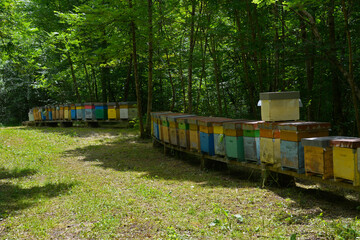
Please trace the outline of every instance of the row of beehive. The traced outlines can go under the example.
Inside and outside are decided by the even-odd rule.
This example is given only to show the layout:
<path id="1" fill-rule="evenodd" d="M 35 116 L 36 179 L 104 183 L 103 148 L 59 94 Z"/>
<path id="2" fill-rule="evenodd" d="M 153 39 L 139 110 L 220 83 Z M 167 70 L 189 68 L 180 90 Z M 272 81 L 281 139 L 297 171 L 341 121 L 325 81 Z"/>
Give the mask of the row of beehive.
<path id="1" fill-rule="evenodd" d="M 118 103 L 113 102 L 109 103 L 89 103 L 67 104 L 56 105 L 40 107 L 35 107 L 29 110 L 29 121 L 53 121 L 58 120 L 62 121 L 93 120 L 113 120 L 128 119 L 132 119 L 137 117 L 137 108 L 135 102 L 120 102 Z"/>
<path id="2" fill-rule="evenodd" d="M 216 155 L 243 162 L 252 162 L 256 164 L 266 164 L 286 170 L 292 170 L 309 175 L 321 175 L 323 179 L 350 180 L 355 185 L 360 185 L 359 170 L 357 149 L 360 145 L 360 139 L 348 137 L 328 137 L 331 123 L 293 121 L 271 122 L 248 120 L 238 120 L 214 117 L 204 117 L 178 113 L 164 112 L 153 112 L 151 116 L 152 120 L 152 136 L 160 141 L 192 151 L 200 152 L 212 156 Z"/>

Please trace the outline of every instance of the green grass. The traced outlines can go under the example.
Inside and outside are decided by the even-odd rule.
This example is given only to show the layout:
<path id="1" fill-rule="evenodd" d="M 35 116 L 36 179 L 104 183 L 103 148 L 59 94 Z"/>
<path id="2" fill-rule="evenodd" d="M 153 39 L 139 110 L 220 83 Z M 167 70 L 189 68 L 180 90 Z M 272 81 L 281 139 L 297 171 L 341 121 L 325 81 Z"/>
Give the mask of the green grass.
<path id="1" fill-rule="evenodd" d="M 257 239 L 353 239 L 360 234 L 359 203 L 333 194 L 312 189 L 270 187 L 266 189 L 260 189 L 260 182 L 248 180 L 248 175 L 243 171 L 229 175 L 222 172 L 200 171 L 198 163 L 184 157 L 180 159 L 164 155 L 161 148 L 154 148 L 150 141 L 139 140 L 135 131 L 130 129 L 47 128 L 18 128 L 0 128 L 0 239 Z"/>

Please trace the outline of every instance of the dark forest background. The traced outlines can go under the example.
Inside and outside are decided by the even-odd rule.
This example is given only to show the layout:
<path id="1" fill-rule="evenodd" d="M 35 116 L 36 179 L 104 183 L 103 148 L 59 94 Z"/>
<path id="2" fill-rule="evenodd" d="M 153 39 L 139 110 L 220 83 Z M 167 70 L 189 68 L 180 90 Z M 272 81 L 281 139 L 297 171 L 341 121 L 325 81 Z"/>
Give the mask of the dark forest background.
<path id="1" fill-rule="evenodd" d="M 260 119 L 260 110 L 257 106 L 260 92 L 299 90 L 304 107 L 301 110 L 301 119 L 311 121 L 331 121 L 333 134 L 355 136 L 360 134 L 359 102 L 360 98 L 359 82 L 360 70 L 360 1 L 352 0 L 222 0 L 128 0 L 124 1 L 100 0 L 1 0 L 0 5 L 0 123 L 6 125 L 17 124 L 26 119 L 28 110 L 35 106 L 72 102 L 89 102 L 138 101 L 144 120 L 150 111 L 167 110 L 194 113 L 206 116 L 223 116 L 237 118 Z M 149 121 L 139 128 L 149 130 Z"/>

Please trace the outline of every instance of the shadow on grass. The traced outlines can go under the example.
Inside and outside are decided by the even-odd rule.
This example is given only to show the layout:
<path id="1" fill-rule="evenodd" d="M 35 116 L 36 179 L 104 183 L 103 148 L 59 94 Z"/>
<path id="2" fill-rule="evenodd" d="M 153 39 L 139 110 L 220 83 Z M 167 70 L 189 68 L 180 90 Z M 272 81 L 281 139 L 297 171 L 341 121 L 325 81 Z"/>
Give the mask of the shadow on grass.
<path id="1" fill-rule="evenodd" d="M 75 184 L 69 184 L 61 183 L 57 184 L 49 183 L 43 186 L 38 186 L 30 188 L 22 188 L 16 185 L 6 182 L 0 182 L 0 220 L 7 217 L 10 213 L 30 207 L 36 204 L 37 200 L 47 198 L 52 198 L 60 195 L 65 193 L 71 189 Z M 29 169 L 10 171 L 8 171 L 2 168 L 0 171 L 0 179 L 17 178 L 33 175 L 36 171 Z"/>
<path id="2" fill-rule="evenodd" d="M 9 171 L 8 171 L 4 168 L 0 168 L 0 180 L 3 179 L 15 178 L 19 178 L 28 176 L 33 175 L 37 173 L 37 171 L 33 169 L 16 169 Z"/>
<path id="3" fill-rule="evenodd" d="M 146 140 L 140 140 L 135 137 L 128 137 L 127 139 L 117 140 L 101 145 L 88 146 L 84 148 L 78 148 L 65 153 L 71 156 L 82 157 L 81 161 L 94 162 L 98 166 L 104 168 L 111 168 L 118 171 L 132 171 L 141 172 L 140 178 L 153 179 L 159 179 L 181 181 L 191 181 L 205 187 L 215 187 L 219 186 L 227 188 L 237 188 L 260 187 L 260 174 L 244 170 L 239 170 L 228 174 L 229 172 L 221 172 L 208 174 L 200 170 L 198 161 L 188 154 L 180 154 L 180 158 L 176 158 L 163 154 L 163 148 L 154 148 L 151 142 Z M 268 189 L 283 198 L 289 198 L 294 201 L 290 208 L 311 209 L 312 213 L 308 214 L 307 219 L 318 217 L 321 212 L 325 214 L 321 217 L 329 219 L 336 217 L 354 217 L 359 216 L 359 211 L 356 210 L 360 203 L 356 201 L 349 200 L 344 197 L 337 194 L 320 190 L 307 189 L 296 187 L 283 188 L 269 187 Z M 294 216 L 294 219 L 304 219 L 305 216 Z"/>
<path id="4" fill-rule="evenodd" d="M 34 131 L 32 130 L 40 131 L 44 133 L 54 133 L 72 137 L 77 137 L 84 138 L 96 136 L 98 134 L 104 135 L 104 133 L 109 136 L 114 137 L 118 136 L 120 133 L 120 129 L 104 128 L 93 128 L 82 126 L 84 127 L 71 127 L 67 128 L 47 127 L 28 127 L 18 128 L 25 131 Z M 126 134 L 131 134 L 135 135 L 136 134 L 136 130 L 132 129 L 125 129 L 121 128 L 121 133 Z"/>

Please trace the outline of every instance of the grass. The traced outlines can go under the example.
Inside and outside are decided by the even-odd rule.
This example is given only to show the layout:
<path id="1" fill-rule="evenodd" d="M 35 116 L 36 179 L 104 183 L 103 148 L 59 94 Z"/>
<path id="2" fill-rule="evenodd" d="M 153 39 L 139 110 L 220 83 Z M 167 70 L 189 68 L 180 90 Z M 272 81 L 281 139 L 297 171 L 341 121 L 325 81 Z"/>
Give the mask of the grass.
<path id="1" fill-rule="evenodd" d="M 255 239 L 353 239 L 360 234 L 359 203 L 334 194 L 313 189 L 269 187 L 265 189 L 260 188 L 260 182 L 248 180 L 249 175 L 243 171 L 235 171 L 230 175 L 223 172 L 200 171 L 198 162 L 191 161 L 184 155 L 182 159 L 164 155 L 161 148 L 154 148 L 150 141 L 139 140 L 136 131 L 129 129 L 46 128 L 34 128 L 16 127 L 14 128 L 0 128 L 0 239 Z"/>

